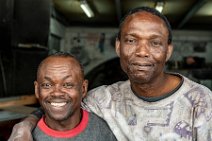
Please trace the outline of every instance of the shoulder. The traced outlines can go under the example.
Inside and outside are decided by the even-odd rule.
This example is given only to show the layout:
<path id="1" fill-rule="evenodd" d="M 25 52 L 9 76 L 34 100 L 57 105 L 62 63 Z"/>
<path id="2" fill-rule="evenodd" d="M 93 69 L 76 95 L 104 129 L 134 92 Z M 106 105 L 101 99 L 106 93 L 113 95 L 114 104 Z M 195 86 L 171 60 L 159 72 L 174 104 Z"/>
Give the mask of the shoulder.
<path id="1" fill-rule="evenodd" d="M 104 94 L 108 95 L 109 94 L 113 94 L 117 92 L 120 92 L 120 89 L 126 88 L 126 86 L 130 87 L 130 83 L 128 79 L 127 81 L 121 81 L 114 83 L 110 85 L 106 85 L 100 86 L 91 90 L 88 92 L 88 96 L 93 95 L 97 95 Z"/>
<path id="2" fill-rule="evenodd" d="M 108 125 L 107 122 L 95 114 L 93 113 L 89 113 L 89 123 L 87 128 L 93 132 L 94 132 L 94 134 L 99 135 L 99 137 L 101 140 L 105 140 L 110 141 L 110 140 L 114 141 L 114 140 L 116 141 L 116 137 L 115 136 Z"/>
<path id="3" fill-rule="evenodd" d="M 102 118 L 91 112 L 89 112 L 89 121 L 93 123 L 95 123 L 95 125 L 99 125 L 107 126 L 107 122 L 106 124 L 105 120 L 102 119 Z M 100 127 L 101 127 L 102 126 L 100 126 Z"/>
<path id="4" fill-rule="evenodd" d="M 184 80 L 183 84 L 183 88 L 189 92 L 194 92 L 192 91 L 197 92 L 198 92 L 206 94 L 210 94 L 212 97 L 212 91 L 208 88 L 205 86 L 190 79 L 184 76 L 182 76 Z"/>
<path id="5" fill-rule="evenodd" d="M 97 105 L 102 105 L 104 107 L 110 103 L 113 99 L 111 98 L 116 97 L 121 98 L 123 96 L 122 91 L 125 91 L 122 89 L 130 88 L 130 84 L 129 81 L 120 81 L 113 84 L 109 85 L 104 85 L 96 88 L 88 92 L 88 93 L 85 99 L 83 100 L 87 103 L 88 102 L 92 103 L 94 102 L 99 104 Z"/>
<path id="6" fill-rule="evenodd" d="M 168 74 L 173 75 L 174 75 L 180 78 L 181 79 L 181 83 L 179 89 L 180 91 L 181 89 L 181 93 L 183 91 L 185 93 L 189 93 L 195 91 L 195 92 L 199 92 L 204 93 L 211 94 L 212 92 L 210 89 L 203 85 L 194 81 L 191 79 L 181 74 L 177 73 L 175 73 L 172 72 Z"/>

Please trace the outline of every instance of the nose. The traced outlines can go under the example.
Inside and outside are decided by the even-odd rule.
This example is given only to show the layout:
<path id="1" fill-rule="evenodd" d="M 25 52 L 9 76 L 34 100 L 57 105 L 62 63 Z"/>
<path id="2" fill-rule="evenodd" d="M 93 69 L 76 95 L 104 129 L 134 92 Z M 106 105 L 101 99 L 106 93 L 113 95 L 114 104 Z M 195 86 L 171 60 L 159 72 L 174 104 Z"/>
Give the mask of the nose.
<path id="1" fill-rule="evenodd" d="M 53 91 L 51 92 L 51 96 L 60 96 L 64 95 L 64 92 L 62 91 L 62 87 L 58 85 L 55 85 Z"/>
<path id="2" fill-rule="evenodd" d="M 148 43 L 144 41 L 143 41 L 139 43 L 136 48 L 136 53 L 135 54 L 140 57 L 149 57 L 149 50 Z"/>

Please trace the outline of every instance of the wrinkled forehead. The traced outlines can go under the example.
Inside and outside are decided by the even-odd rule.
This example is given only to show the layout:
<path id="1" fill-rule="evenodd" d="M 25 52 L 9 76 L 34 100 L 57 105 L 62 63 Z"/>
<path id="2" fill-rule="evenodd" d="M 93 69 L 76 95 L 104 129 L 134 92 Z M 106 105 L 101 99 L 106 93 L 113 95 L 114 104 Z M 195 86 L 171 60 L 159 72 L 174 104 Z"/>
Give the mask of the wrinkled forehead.
<path id="1" fill-rule="evenodd" d="M 131 24 L 135 21 L 142 21 L 140 22 L 146 21 L 156 24 L 162 24 L 167 30 L 168 32 L 168 28 L 163 20 L 163 18 L 162 20 L 159 16 L 155 15 L 152 13 L 144 11 L 139 11 L 141 12 L 137 12 L 132 14 L 127 17 L 126 18 L 124 22 L 122 27 L 127 26 L 129 24 Z"/>
<path id="2" fill-rule="evenodd" d="M 124 23 L 125 24 L 126 24 L 135 20 L 140 20 L 141 22 L 144 21 L 155 22 L 153 23 L 163 24 L 165 28 L 167 28 L 165 22 L 162 20 L 164 19 L 162 19 L 156 15 L 152 13 L 144 11 L 139 11 L 141 12 L 137 12 L 132 14 L 127 17 Z"/>
<path id="3" fill-rule="evenodd" d="M 120 29 L 119 33 L 118 38 L 121 39 L 121 37 L 125 34 L 129 32 L 135 31 L 138 32 L 142 29 L 146 29 L 147 32 L 158 32 L 168 37 L 169 39 L 169 30 L 165 23 L 165 21 L 156 15 L 153 14 L 145 11 L 140 11 L 135 13 L 134 13 L 126 17 L 120 28 Z M 149 27 L 152 30 L 148 30 Z M 144 31 L 142 31 L 143 33 L 141 34 L 144 34 Z M 167 40 L 169 40 L 168 38 Z"/>

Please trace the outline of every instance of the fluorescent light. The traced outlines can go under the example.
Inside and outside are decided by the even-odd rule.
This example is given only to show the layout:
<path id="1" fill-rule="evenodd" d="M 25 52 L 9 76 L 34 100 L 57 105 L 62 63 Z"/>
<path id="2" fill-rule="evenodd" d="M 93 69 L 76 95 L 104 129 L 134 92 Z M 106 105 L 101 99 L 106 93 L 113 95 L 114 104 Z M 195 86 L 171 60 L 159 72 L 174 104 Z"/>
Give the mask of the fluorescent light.
<path id="1" fill-rule="evenodd" d="M 84 0 L 82 1 L 81 1 L 80 5 L 83 10 L 85 13 L 89 18 L 94 17 L 94 14 L 87 2 Z"/>
<path id="2" fill-rule="evenodd" d="M 157 2 L 155 8 L 157 10 L 161 13 L 163 9 L 164 5 L 164 2 Z"/>

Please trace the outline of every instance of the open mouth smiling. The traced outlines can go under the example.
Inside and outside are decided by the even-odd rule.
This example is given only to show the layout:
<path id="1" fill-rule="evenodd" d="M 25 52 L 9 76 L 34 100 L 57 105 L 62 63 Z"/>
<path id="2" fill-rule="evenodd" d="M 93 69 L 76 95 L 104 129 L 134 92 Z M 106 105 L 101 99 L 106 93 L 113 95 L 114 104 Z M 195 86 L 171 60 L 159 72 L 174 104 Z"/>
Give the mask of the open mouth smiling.
<path id="1" fill-rule="evenodd" d="M 47 103 L 51 106 L 56 108 L 60 108 L 65 106 L 70 102 L 64 99 L 50 99 L 52 100 L 48 100 Z"/>
<path id="2" fill-rule="evenodd" d="M 66 105 L 68 103 L 66 102 L 50 102 L 50 106 L 51 105 L 55 107 L 62 107 Z"/>

